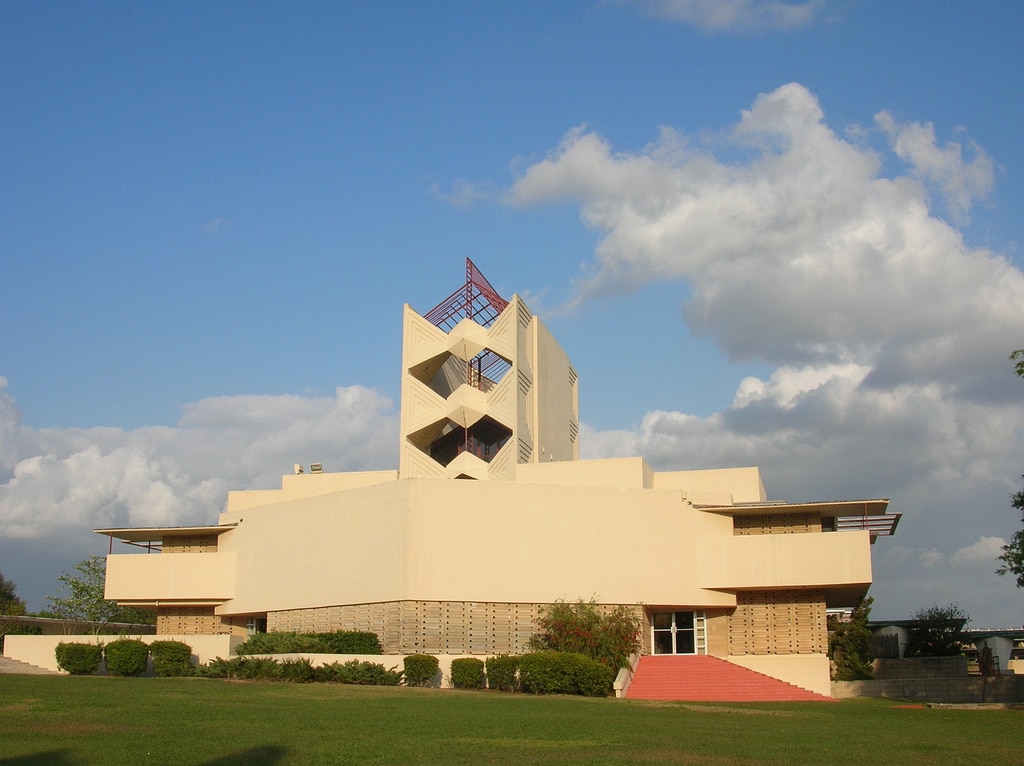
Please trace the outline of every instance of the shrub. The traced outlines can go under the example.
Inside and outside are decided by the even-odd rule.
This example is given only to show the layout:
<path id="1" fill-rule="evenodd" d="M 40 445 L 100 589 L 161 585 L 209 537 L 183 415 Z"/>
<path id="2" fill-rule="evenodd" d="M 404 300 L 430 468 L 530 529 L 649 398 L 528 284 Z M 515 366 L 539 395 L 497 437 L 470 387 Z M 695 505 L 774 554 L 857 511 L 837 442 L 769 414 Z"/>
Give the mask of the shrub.
<path id="1" fill-rule="evenodd" d="M 123 676 L 140 676 L 147 670 L 149 651 L 148 647 L 143 641 L 136 639 L 119 639 L 107 644 L 105 648 L 106 666 L 109 674 Z"/>
<path id="2" fill-rule="evenodd" d="M 265 633 L 258 633 L 251 636 L 236 648 L 236 654 L 240 655 L 291 653 L 328 653 L 323 643 L 312 634 L 302 634 L 284 631 L 276 631 Z"/>
<path id="3" fill-rule="evenodd" d="M 57 645 L 55 652 L 56 660 L 59 668 L 73 675 L 88 675 L 94 673 L 99 666 L 102 658 L 103 648 L 102 644 L 61 643 Z"/>
<path id="4" fill-rule="evenodd" d="M 439 668 L 439 661 L 437 657 L 423 654 L 413 654 L 407 656 L 404 661 L 404 678 L 407 686 L 419 687 L 432 685 Z"/>
<path id="5" fill-rule="evenodd" d="M 576 694 L 586 696 L 606 696 L 611 691 L 612 679 L 611 672 L 605 665 L 582 654 L 550 651 L 524 655 L 520 661 L 520 674 L 523 691 L 536 694 Z"/>
<path id="6" fill-rule="evenodd" d="M 237 657 L 237 664 L 233 669 L 234 674 L 228 676 L 244 680 L 254 680 L 271 681 L 280 679 L 280 664 L 275 658 L 259 657 Z"/>
<path id="7" fill-rule="evenodd" d="M 238 677 L 236 673 L 238 665 L 244 658 L 239 658 L 225 659 L 218 657 L 206 664 L 201 664 L 195 667 L 195 675 L 206 678 L 231 678 Z"/>
<path id="8" fill-rule="evenodd" d="M 193 651 L 189 645 L 179 641 L 161 640 L 149 643 L 149 648 L 153 662 L 153 668 L 156 675 L 163 677 L 176 677 L 189 676 L 195 674 L 191 659 Z"/>
<path id="9" fill-rule="evenodd" d="M 307 658 L 299 657 L 301 658 L 291 658 L 283 660 L 277 670 L 277 676 L 280 680 L 295 683 L 307 683 L 315 680 L 315 672 L 311 661 Z"/>
<path id="10" fill-rule="evenodd" d="M 509 692 L 520 691 L 518 675 L 520 657 L 515 655 L 500 655 L 486 659 L 486 679 L 488 688 Z"/>
<path id="11" fill-rule="evenodd" d="M 388 670 L 381 664 L 351 660 L 344 663 L 332 663 L 317 668 L 315 676 L 317 681 L 365 685 L 396 686 L 400 684 L 402 677 L 402 673 L 394 668 Z"/>
<path id="12" fill-rule="evenodd" d="M 485 665 L 483 661 L 477 658 L 469 657 L 454 659 L 451 664 L 451 678 L 452 684 L 455 688 L 474 689 L 482 689 L 485 685 Z"/>
<path id="13" fill-rule="evenodd" d="M 835 680 L 844 681 L 865 680 L 873 678 L 873 666 L 872 635 L 867 623 L 873 598 L 867 598 L 860 601 L 847 622 L 830 617 L 828 622 L 829 634 L 828 642 L 829 655 L 835 666 Z"/>
<path id="14" fill-rule="evenodd" d="M 613 675 L 620 668 L 628 665 L 630 656 L 640 650 L 640 622 L 635 612 L 628 607 L 620 605 L 602 614 L 595 599 L 588 602 L 581 600 L 574 603 L 559 601 L 546 607 L 538 621 L 541 632 L 530 639 L 529 647 L 536 651 L 556 651 L 583 654 L 604 664 Z"/>
<path id="15" fill-rule="evenodd" d="M 371 632 L 361 631 L 335 631 L 327 633 L 310 634 L 322 643 L 327 653 L 338 654 L 382 655 L 383 651 L 377 635 Z"/>
<path id="16" fill-rule="evenodd" d="M 238 655 L 294 653 L 367 654 L 381 655 L 383 651 L 376 633 L 360 631 L 338 631 L 323 633 L 299 633 L 288 631 L 271 631 L 273 632 L 253 634 L 235 650 Z"/>

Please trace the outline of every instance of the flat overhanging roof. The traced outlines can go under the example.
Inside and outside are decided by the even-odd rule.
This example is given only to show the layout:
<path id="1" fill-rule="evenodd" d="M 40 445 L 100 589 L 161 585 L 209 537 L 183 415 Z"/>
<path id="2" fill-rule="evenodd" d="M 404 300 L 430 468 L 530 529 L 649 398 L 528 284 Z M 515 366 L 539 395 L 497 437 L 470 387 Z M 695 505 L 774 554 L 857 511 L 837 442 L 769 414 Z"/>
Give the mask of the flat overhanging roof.
<path id="1" fill-rule="evenodd" d="M 95 533 L 102 534 L 131 544 L 148 544 L 162 542 L 165 535 L 173 536 L 192 535 L 219 535 L 236 527 L 236 522 L 235 524 L 175 527 L 141 527 L 94 529 Z"/>
<path id="2" fill-rule="evenodd" d="M 889 499 L 871 499 L 851 501 L 830 501 L 792 504 L 783 502 L 756 503 L 732 505 L 693 506 L 701 510 L 734 516 L 747 516 L 768 514 L 812 513 L 823 517 L 835 519 L 835 531 L 865 530 L 869 532 L 872 544 L 878 536 L 893 536 L 903 514 L 887 513 Z"/>
<path id="3" fill-rule="evenodd" d="M 851 516 L 881 516 L 886 514 L 889 502 L 888 498 L 850 501 L 826 501 L 802 503 L 770 502 L 727 505 L 694 505 L 694 507 L 701 510 L 728 514 L 734 516 L 792 513 L 816 513 L 826 516 L 842 517 Z"/>

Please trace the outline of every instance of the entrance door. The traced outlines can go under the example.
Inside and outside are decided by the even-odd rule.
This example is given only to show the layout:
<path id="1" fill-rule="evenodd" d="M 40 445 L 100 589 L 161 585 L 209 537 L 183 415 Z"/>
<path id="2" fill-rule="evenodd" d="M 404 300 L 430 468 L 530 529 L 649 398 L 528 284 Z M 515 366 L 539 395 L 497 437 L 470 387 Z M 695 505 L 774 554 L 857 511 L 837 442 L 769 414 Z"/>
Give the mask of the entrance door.
<path id="1" fill-rule="evenodd" d="M 653 636 L 652 644 L 653 654 L 693 654 L 697 653 L 695 614 L 693 611 L 676 611 L 672 612 L 655 612 L 651 616 Z"/>

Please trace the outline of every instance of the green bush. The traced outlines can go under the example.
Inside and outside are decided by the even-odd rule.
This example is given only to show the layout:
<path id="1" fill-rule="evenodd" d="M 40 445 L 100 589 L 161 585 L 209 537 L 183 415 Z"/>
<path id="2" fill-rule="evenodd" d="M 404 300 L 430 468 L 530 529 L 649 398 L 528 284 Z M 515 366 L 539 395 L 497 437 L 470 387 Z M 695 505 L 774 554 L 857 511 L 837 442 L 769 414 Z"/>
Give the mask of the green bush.
<path id="1" fill-rule="evenodd" d="M 238 677 L 235 673 L 237 666 L 244 658 L 238 658 L 226 659 L 217 657 L 207 663 L 197 665 L 194 670 L 196 676 L 207 678 L 217 678 L 221 679 Z"/>
<path id="2" fill-rule="evenodd" d="M 383 651 L 377 635 L 371 632 L 361 631 L 336 631 L 327 633 L 311 634 L 325 646 L 327 653 L 343 654 L 382 655 Z"/>
<path id="3" fill-rule="evenodd" d="M 55 652 L 56 660 L 59 668 L 73 675 L 88 675 L 94 673 L 100 665 L 103 652 L 102 644 L 61 643 L 57 645 Z"/>
<path id="4" fill-rule="evenodd" d="M 865 680 L 873 678 L 873 665 L 872 634 L 867 624 L 873 599 L 867 598 L 860 601 L 848 621 L 842 621 L 838 618 L 830 616 L 828 620 L 828 652 L 834 666 L 834 680 L 845 681 Z"/>
<path id="5" fill-rule="evenodd" d="M 630 656 L 639 651 L 641 643 L 640 621 L 634 609 L 621 605 L 602 612 L 596 600 L 586 601 L 580 600 L 574 603 L 558 601 L 546 607 L 538 621 L 541 632 L 530 639 L 529 648 L 535 651 L 556 651 L 583 654 L 604 664 L 612 674 L 628 665 Z"/>
<path id="6" fill-rule="evenodd" d="M 451 664 L 451 678 L 452 684 L 455 688 L 472 689 L 480 689 L 485 687 L 485 664 L 481 659 L 471 657 L 454 659 Z"/>
<path id="7" fill-rule="evenodd" d="M 277 675 L 280 680 L 295 683 L 306 683 L 314 681 L 315 674 L 312 662 L 307 658 L 302 657 L 298 658 L 289 658 L 282 661 L 278 669 Z"/>
<path id="8" fill-rule="evenodd" d="M 523 691 L 536 694 L 574 694 L 586 696 L 607 696 L 611 689 L 613 679 L 610 670 L 602 663 L 581 654 L 549 651 L 524 655 L 521 659 L 519 669 Z"/>
<path id="9" fill-rule="evenodd" d="M 364 685 L 395 686 L 400 684 L 402 677 L 402 673 L 394 668 L 388 670 L 381 664 L 351 660 L 344 663 L 332 663 L 324 665 L 316 669 L 315 677 L 317 681 Z"/>
<path id="10" fill-rule="evenodd" d="M 244 680 L 254 680 L 267 681 L 280 680 L 280 664 L 275 658 L 257 657 L 240 657 L 233 676 L 228 676 Z"/>
<path id="11" fill-rule="evenodd" d="M 294 653 L 363 654 L 381 655 L 383 651 L 376 633 L 361 631 L 338 631 L 323 633 L 299 633 L 288 631 L 271 631 L 273 632 L 253 634 L 235 650 L 238 655 Z"/>
<path id="12" fill-rule="evenodd" d="M 194 668 L 191 660 L 193 651 L 189 645 L 178 641 L 160 640 L 149 643 L 149 648 L 153 662 L 153 668 L 156 675 L 163 677 L 177 677 L 194 675 Z"/>
<path id="13" fill-rule="evenodd" d="M 438 658 L 430 655 L 420 654 L 407 655 L 404 661 L 404 674 L 406 685 L 416 687 L 431 686 L 437 674 L 439 666 Z"/>
<path id="14" fill-rule="evenodd" d="M 518 675 L 520 657 L 515 655 L 500 655 L 486 659 L 486 679 L 488 688 L 508 692 L 516 692 L 520 689 Z"/>
<path id="15" fill-rule="evenodd" d="M 109 674 L 123 676 L 139 676 L 147 671 L 149 650 L 147 645 L 143 641 L 136 639 L 119 639 L 107 644 L 105 648 L 106 666 Z"/>
<path id="16" fill-rule="evenodd" d="M 276 631 L 265 633 L 258 633 L 251 636 L 236 648 L 236 654 L 240 655 L 293 653 L 328 653 L 325 645 L 312 634 L 302 634 L 284 631 Z"/>

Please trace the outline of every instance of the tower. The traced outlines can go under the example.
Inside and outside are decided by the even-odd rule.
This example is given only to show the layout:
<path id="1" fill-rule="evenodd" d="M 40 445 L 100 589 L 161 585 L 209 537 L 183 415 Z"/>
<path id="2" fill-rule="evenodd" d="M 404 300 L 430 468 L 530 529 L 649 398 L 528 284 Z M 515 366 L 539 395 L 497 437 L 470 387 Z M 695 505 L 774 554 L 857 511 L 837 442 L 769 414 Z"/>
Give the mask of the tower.
<path id="1" fill-rule="evenodd" d="M 400 452 L 401 477 L 441 477 L 471 479 L 514 479 L 516 464 L 578 459 L 578 385 L 576 371 L 554 337 L 516 294 L 508 301 L 501 297 L 468 258 L 465 284 L 426 314 L 420 315 L 407 304 L 404 308 Z"/>

